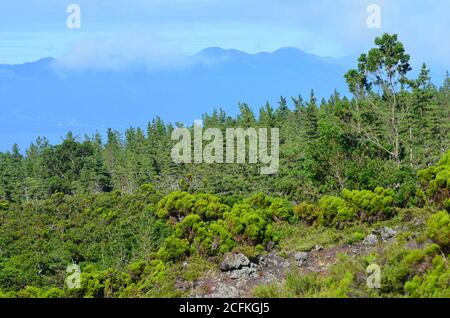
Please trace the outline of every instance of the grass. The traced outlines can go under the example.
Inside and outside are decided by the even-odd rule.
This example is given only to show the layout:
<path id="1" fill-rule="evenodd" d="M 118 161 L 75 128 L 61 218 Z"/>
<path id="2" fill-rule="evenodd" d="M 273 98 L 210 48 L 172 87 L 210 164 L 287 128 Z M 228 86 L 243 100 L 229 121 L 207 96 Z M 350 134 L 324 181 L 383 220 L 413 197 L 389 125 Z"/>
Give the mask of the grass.
<path id="1" fill-rule="evenodd" d="M 201 257 L 201 256 L 196 255 L 189 258 L 185 261 L 187 265 L 185 269 L 181 269 L 180 273 L 180 277 L 187 281 L 191 282 L 200 279 L 206 273 L 210 270 L 216 269 L 217 265 L 208 261 L 207 259 Z"/>
<path id="2" fill-rule="evenodd" d="M 303 224 L 299 224 L 293 225 L 285 223 L 277 224 L 277 229 L 281 234 L 281 240 L 279 246 L 282 251 L 300 251 L 305 252 L 309 251 L 317 245 L 320 245 L 326 248 L 347 244 L 352 244 L 361 241 L 366 235 L 370 233 L 370 228 L 366 225 L 356 225 L 340 230 L 334 228 L 319 226 L 307 226 Z"/>

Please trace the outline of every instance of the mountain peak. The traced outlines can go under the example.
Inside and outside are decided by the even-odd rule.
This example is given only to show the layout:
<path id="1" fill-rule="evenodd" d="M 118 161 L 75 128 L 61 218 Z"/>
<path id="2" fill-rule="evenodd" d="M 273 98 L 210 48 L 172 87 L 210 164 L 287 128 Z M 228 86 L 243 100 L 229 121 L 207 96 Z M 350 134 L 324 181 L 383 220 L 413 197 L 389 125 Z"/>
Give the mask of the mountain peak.
<path id="1" fill-rule="evenodd" d="M 34 62 L 31 63 L 39 64 L 43 65 L 44 64 L 49 64 L 55 61 L 55 59 L 51 57 L 46 57 L 42 58 Z"/>
<path id="2" fill-rule="evenodd" d="M 282 47 L 277 50 L 273 52 L 276 53 L 294 53 L 309 54 L 304 51 L 296 47 Z"/>
<path id="3" fill-rule="evenodd" d="M 55 59 L 51 57 L 46 57 L 33 61 L 23 63 L 11 64 L 3 63 L 5 64 L 0 64 L 2 66 L 16 67 L 27 66 L 31 66 L 31 65 L 35 66 L 39 66 L 48 65 L 55 61 Z"/>
<path id="4" fill-rule="evenodd" d="M 214 58 L 228 56 L 226 57 L 233 56 L 237 56 L 248 55 L 248 53 L 234 49 L 226 49 L 219 47 L 210 47 L 202 50 L 198 53 L 195 55 L 206 57 Z"/>
<path id="5" fill-rule="evenodd" d="M 127 68 L 109 71 L 101 68 L 90 68 L 67 72 L 53 64 L 60 62 L 51 58 L 45 58 L 32 63 L 13 66 L 0 66 L 0 76 L 3 103 L 10 107 L 0 107 L 0 146 L 7 150 L 14 141 L 22 147 L 40 135 L 48 136 L 53 141 L 70 130 L 79 135 L 90 134 L 96 130 L 111 127 L 145 126 L 147 121 L 157 115 L 169 122 L 191 122 L 213 107 L 221 107 L 230 114 L 236 113 L 236 104 L 243 101 L 255 108 L 270 102 L 275 105 L 278 101 L 278 96 L 307 96 L 313 87 L 319 98 L 329 96 L 336 88 L 341 92 L 345 92 L 346 85 L 343 79 L 346 69 L 331 65 L 296 48 L 282 48 L 275 52 L 265 52 L 258 54 L 252 54 L 237 50 L 211 47 L 189 57 L 187 67 L 172 68 L 155 71 L 142 68 L 138 63 Z M 20 133 L 21 139 L 16 138 Z"/>
<path id="6" fill-rule="evenodd" d="M 322 59 L 322 57 L 311 53 L 306 52 L 296 47 L 283 47 L 271 53 L 274 54 L 272 55 L 279 56 L 285 58 L 291 59 L 295 59 L 302 58 L 300 59 L 310 60 L 312 59 L 316 60 L 318 59 Z"/>

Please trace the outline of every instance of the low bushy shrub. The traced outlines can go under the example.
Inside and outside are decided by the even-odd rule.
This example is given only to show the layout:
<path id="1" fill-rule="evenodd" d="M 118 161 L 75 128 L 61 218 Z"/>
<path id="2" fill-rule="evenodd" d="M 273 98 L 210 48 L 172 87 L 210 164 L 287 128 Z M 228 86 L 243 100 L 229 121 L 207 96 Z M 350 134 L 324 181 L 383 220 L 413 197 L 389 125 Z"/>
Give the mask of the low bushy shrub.
<path id="1" fill-rule="evenodd" d="M 423 170 L 418 171 L 418 176 L 420 181 L 426 190 L 427 196 L 437 204 L 443 207 L 450 196 L 450 151 L 448 151 L 439 161 L 436 165 Z"/>
<path id="2" fill-rule="evenodd" d="M 304 222 L 309 225 L 310 225 L 314 224 L 317 220 L 319 215 L 319 209 L 316 205 L 305 202 L 303 202 L 293 207 L 293 213 L 295 218 Z"/>
<path id="3" fill-rule="evenodd" d="M 319 204 L 319 208 L 320 212 L 318 221 L 323 225 L 328 226 L 335 226 L 340 227 L 350 223 L 356 220 L 356 211 L 351 207 L 347 203 L 344 199 L 338 197 L 330 196 L 325 196 L 320 199 Z"/>
<path id="4" fill-rule="evenodd" d="M 394 191 L 391 189 L 385 189 L 381 187 L 377 187 L 374 192 L 367 190 L 353 190 L 353 191 L 345 189 L 342 192 L 343 197 L 350 206 L 355 210 L 358 215 L 358 218 L 362 221 L 382 220 L 392 216 L 393 212 Z"/>
<path id="5" fill-rule="evenodd" d="M 181 243 L 177 240 L 187 242 L 192 249 L 204 255 L 216 255 L 230 252 L 239 243 L 244 243 L 253 246 L 266 244 L 270 242 L 276 242 L 278 238 L 271 224 L 277 220 L 293 221 L 293 215 L 291 202 L 279 198 L 275 199 L 261 193 L 256 194 L 242 201 L 238 201 L 231 207 L 220 202 L 218 197 L 205 194 L 190 194 L 186 192 L 175 192 L 161 199 L 157 206 L 156 215 L 161 218 L 170 219 L 174 230 L 174 235 L 163 244 L 158 254 L 163 260 L 173 261 L 189 254 L 189 251 L 182 251 L 178 248 Z M 168 247 L 164 246 L 170 243 L 175 244 L 180 251 L 170 255 Z"/>
<path id="6" fill-rule="evenodd" d="M 262 193 L 258 193 L 244 200 L 243 203 L 250 205 L 254 209 L 262 209 L 266 210 L 270 212 L 270 217 L 275 220 L 283 220 L 290 221 L 293 216 L 293 211 L 292 204 L 288 201 L 284 199 L 280 198 L 273 198 Z"/>
<path id="7" fill-rule="evenodd" d="M 186 192 L 181 192 L 173 192 L 159 201 L 156 212 L 157 216 L 161 218 L 175 217 L 176 219 L 180 219 L 183 217 L 193 213 L 202 217 L 203 219 L 212 220 L 222 217 L 223 213 L 230 208 L 226 205 L 221 203 L 219 197 L 207 194 L 201 194 L 193 195 Z"/>
<path id="8" fill-rule="evenodd" d="M 431 268 L 423 276 L 417 275 L 411 280 L 405 283 L 404 290 L 410 297 L 431 298 L 450 298 L 450 267 L 447 260 L 442 255 L 437 255 L 433 260 Z"/>
<path id="9" fill-rule="evenodd" d="M 427 234 L 430 239 L 434 242 L 439 245 L 444 249 L 448 250 L 450 247 L 450 214 L 446 211 L 441 211 L 433 215 L 432 215 L 427 224 Z"/>
<path id="10" fill-rule="evenodd" d="M 378 260 L 375 262 L 381 262 L 380 266 L 383 268 L 383 271 L 381 291 L 387 294 L 402 294 L 404 291 L 404 286 L 406 282 L 416 275 L 418 275 L 431 266 L 432 261 L 441 251 L 438 245 L 432 244 L 423 249 L 418 249 L 410 250 L 396 246 L 395 246 L 386 253 L 385 260 Z"/>
<path id="11" fill-rule="evenodd" d="M 167 237 L 163 244 L 158 251 L 157 254 L 160 259 L 167 262 L 172 261 L 176 261 L 182 259 L 190 253 L 190 246 L 189 242 L 185 239 L 181 239 L 176 237 L 172 235 L 172 236 Z"/>
<path id="12" fill-rule="evenodd" d="M 243 203 L 241 204 L 237 204 L 224 216 L 225 222 L 229 225 L 231 230 L 237 241 L 242 241 L 251 243 L 255 245 L 265 243 L 276 240 L 276 236 L 272 226 L 272 214 L 270 210 L 259 208 L 255 209 L 247 203 Z"/>
<path id="13" fill-rule="evenodd" d="M 390 189 L 385 189 L 379 186 L 375 191 L 363 190 L 350 190 L 344 189 L 342 192 L 342 197 L 330 196 L 323 196 L 320 200 L 317 206 L 304 202 L 297 205 L 293 208 L 294 217 L 310 225 L 316 223 L 326 226 L 334 226 L 340 228 L 356 222 L 369 222 L 371 223 L 389 218 L 394 215 L 394 191 Z"/>

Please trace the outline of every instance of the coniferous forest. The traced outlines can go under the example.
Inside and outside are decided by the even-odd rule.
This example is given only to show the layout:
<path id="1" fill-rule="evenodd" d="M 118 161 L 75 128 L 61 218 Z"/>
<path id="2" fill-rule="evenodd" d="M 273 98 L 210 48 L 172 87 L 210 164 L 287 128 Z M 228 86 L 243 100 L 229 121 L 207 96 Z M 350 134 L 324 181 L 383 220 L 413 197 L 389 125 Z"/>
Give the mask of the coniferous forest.
<path id="1" fill-rule="evenodd" d="M 172 131 L 184 124 L 163 122 L 159 117 L 151 120 L 148 126 L 81 137 L 68 133 L 58 145 L 52 145 L 44 138 L 39 138 L 25 150 L 14 146 L 11 151 L 0 153 L 0 297 L 237 297 L 450 297 L 450 77 L 432 80 L 424 63 L 417 77 L 411 75 L 410 56 L 396 35 L 385 34 L 375 39 L 372 50 L 361 55 L 345 76 L 351 96 L 331 91 L 328 99 L 317 100 L 313 89 L 310 96 L 280 97 L 277 105 L 266 104 L 259 108 L 241 102 L 238 115 L 233 118 L 220 108 L 203 115 L 203 128 L 257 127 L 280 128 L 280 162 L 278 172 L 272 175 L 259 174 L 260 164 L 177 164 L 171 159 Z M 75 263 L 82 269 L 78 288 L 69 288 L 67 266 Z M 381 270 L 380 285 L 370 289 L 367 283 L 367 267 L 374 264 Z M 233 257 L 242 259 L 241 265 L 225 265 Z"/>

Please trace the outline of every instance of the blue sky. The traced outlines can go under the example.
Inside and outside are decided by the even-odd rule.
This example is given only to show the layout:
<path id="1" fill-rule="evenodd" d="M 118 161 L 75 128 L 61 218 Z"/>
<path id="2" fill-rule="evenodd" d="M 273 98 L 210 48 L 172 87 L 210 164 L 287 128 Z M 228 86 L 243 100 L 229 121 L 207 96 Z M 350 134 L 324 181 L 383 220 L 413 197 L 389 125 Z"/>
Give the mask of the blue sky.
<path id="1" fill-rule="evenodd" d="M 430 66 L 436 84 L 441 85 L 445 69 L 450 69 L 450 18 L 450 0 L 192 0 L 0 0 L 0 63 L 15 64 L 34 61 L 46 57 L 58 58 L 60 64 L 70 68 L 89 68 L 112 69 L 126 67 L 132 62 L 144 62 L 150 70 L 173 65 L 185 65 L 186 55 L 193 54 L 205 48 L 216 46 L 241 50 L 251 53 L 276 50 L 282 47 L 296 47 L 314 54 L 333 57 L 352 56 L 348 61 L 356 61 L 356 56 L 372 47 L 374 37 L 384 32 L 397 33 L 411 55 L 415 69 L 424 61 Z M 19 142 L 23 148 L 39 135 L 48 137 L 55 141 L 69 130 L 76 130 L 78 124 L 87 125 L 87 119 L 74 107 L 69 119 L 67 109 L 61 109 L 58 95 L 51 90 L 40 92 L 26 85 L 17 90 L 27 97 L 30 91 L 34 92 L 36 103 L 31 103 L 26 99 L 17 98 L 14 89 L 1 108 L 3 121 L 0 134 L 0 149 L 7 149 L 14 142 Z M 186 123 L 191 123 L 191 112 L 196 112 L 195 117 L 215 106 L 227 107 L 231 112 L 239 100 L 244 100 L 257 107 L 267 99 L 275 98 L 281 94 L 298 94 L 298 86 L 289 90 L 283 85 L 286 92 L 277 91 L 269 96 L 267 92 L 253 95 L 237 86 L 233 95 L 228 91 L 221 100 L 213 93 L 208 100 L 202 90 L 196 92 L 201 98 L 165 105 L 167 120 L 174 121 L 173 112 L 184 118 Z M 104 109 L 97 110 L 103 115 L 93 118 L 92 127 L 128 127 L 162 114 L 162 110 L 156 107 L 139 108 L 147 102 L 135 99 L 137 111 L 104 115 Z M 81 6 L 81 29 L 68 29 L 66 22 L 68 17 L 67 8 L 71 3 Z M 381 29 L 369 29 L 366 22 L 369 15 L 367 9 L 370 4 L 378 4 L 381 10 Z M 78 134 L 95 132 L 87 128 L 79 127 Z M 184 103 L 190 105 L 179 111 L 171 111 Z M 162 96 L 159 105 L 172 99 Z M 93 103 L 92 107 L 105 106 L 101 103 Z M 116 101 L 118 109 L 126 104 Z M 135 94 L 133 88 L 123 94 Z M 8 93 L 4 87 L 0 87 L 1 93 Z M 133 117 L 134 113 L 139 114 L 139 120 Z"/>
<path id="2" fill-rule="evenodd" d="M 135 56 L 153 54 L 156 59 L 179 54 L 191 54 L 210 46 L 240 49 L 248 52 L 273 51 L 281 47 L 294 46 L 309 52 L 324 56 L 341 56 L 358 54 L 372 46 L 374 36 L 384 32 L 397 32 L 413 57 L 418 60 L 450 67 L 450 43 L 448 34 L 450 30 L 450 0 L 419 0 L 208 0 L 1 0 L 0 5 L 0 63 L 21 63 L 49 56 L 56 57 L 89 58 L 93 55 L 99 58 L 98 51 Z M 81 6 L 81 30 L 71 30 L 66 27 L 67 7 L 71 2 Z M 370 29 L 366 27 L 367 6 L 373 3 L 381 7 L 382 29 Z"/>

